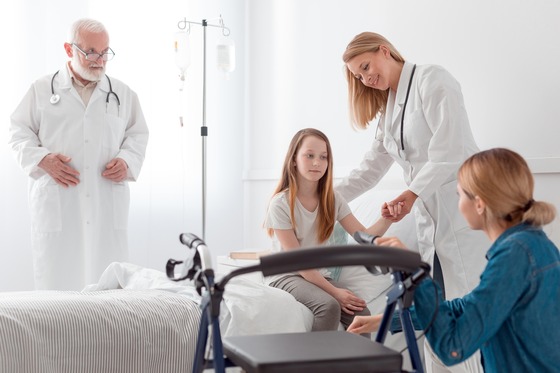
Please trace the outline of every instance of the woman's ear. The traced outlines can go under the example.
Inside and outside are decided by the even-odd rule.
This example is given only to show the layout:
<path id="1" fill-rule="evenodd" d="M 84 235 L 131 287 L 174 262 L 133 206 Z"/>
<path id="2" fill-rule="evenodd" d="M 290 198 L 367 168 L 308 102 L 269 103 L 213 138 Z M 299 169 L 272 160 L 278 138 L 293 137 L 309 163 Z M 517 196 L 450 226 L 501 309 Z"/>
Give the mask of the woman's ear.
<path id="1" fill-rule="evenodd" d="M 390 49 L 385 45 L 381 45 L 380 44 L 379 49 L 385 58 L 390 59 L 394 58 L 392 57 Z"/>
<path id="2" fill-rule="evenodd" d="M 475 196 L 474 201 L 476 210 L 479 215 L 483 215 L 485 211 L 486 207 L 486 203 L 478 196 Z"/>

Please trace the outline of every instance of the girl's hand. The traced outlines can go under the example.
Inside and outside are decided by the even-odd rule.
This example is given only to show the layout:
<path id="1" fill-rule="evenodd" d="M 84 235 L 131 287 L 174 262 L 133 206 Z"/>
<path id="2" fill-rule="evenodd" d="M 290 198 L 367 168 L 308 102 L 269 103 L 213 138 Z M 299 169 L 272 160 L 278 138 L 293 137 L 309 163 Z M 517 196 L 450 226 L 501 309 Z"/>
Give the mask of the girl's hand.
<path id="1" fill-rule="evenodd" d="M 380 313 L 379 315 L 365 316 L 355 316 L 352 322 L 347 329 L 347 331 L 352 333 L 359 334 L 370 333 L 376 331 L 379 327 L 382 319 L 382 315 Z"/>
<path id="2" fill-rule="evenodd" d="M 385 203 L 382 206 L 382 216 L 387 219 L 391 220 L 393 222 L 398 222 L 411 211 L 413 205 L 418 196 L 411 191 L 407 190 L 393 200 Z"/>
<path id="3" fill-rule="evenodd" d="M 389 202 L 385 202 L 382 204 L 381 211 L 381 215 L 385 218 L 389 220 L 392 220 L 403 213 L 404 202 L 402 201 L 397 202 L 395 201 L 391 201 Z"/>
<path id="4" fill-rule="evenodd" d="M 353 316 L 355 311 L 362 311 L 366 306 L 366 302 L 362 299 L 358 297 L 352 292 L 350 290 L 337 288 L 335 294 L 333 295 L 340 305 L 342 311 Z"/>

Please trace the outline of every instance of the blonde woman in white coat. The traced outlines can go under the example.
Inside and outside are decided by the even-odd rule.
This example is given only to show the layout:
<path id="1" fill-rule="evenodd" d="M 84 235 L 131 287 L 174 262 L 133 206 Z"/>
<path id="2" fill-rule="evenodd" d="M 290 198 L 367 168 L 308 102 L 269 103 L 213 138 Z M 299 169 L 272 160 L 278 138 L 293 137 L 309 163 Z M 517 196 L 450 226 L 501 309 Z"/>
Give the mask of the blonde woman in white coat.
<path id="1" fill-rule="evenodd" d="M 418 246 L 424 262 L 433 263 L 436 255 L 441 265 L 446 298 L 451 299 L 465 295 L 476 286 L 486 263 L 485 252 L 488 242 L 482 233 L 471 230 L 457 208 L 456 177 L 458 169 L 464 160 L 478 151 L 470 128 L 459 83 L 443 67 L 432 65 L 417 66 L 406 61 L 388 40 L 376 33 L 365 32 L 356 36 L 349 44 L 342 57 L 346 67 L 351 117 L 355 127 L 365 129 L 373 119 L 379 118 L 375 138 L 371 149 L 367 152 L 361 165 L 337 186 L 337 190 L 349 201 L 375 186 L 395 161 L 401 166 L 408 189 L 382 206 L 382 215 L 396 222 L 412 211 L 417 224 Z M 482 372 L 479 354 L 457 366 L 445 367 L 425 343 L 426 372 Z M 393 207 L 400 201 L 402 206 L 400 215 Z"/>

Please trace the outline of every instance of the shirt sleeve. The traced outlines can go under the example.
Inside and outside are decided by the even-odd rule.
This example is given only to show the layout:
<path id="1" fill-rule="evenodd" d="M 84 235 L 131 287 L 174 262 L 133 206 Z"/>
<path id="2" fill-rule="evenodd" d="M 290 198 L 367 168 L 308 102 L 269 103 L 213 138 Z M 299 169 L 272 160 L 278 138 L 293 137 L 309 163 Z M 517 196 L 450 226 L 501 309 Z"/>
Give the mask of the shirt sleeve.
<path id="1" fill-rule="evenodd" d="M 352 213 L 351 209 L 346 201 L 339 192 L 335 191 L 335 199 L 336 221 L 340 221 L 350 214 Z"/>
<path id="2" fill-rule="evenodd" d="M 38 90 L 36 82 L 30 88 L 14 112 L 11 116 L 11 120 L 9 140 L 9 144 L 19 165 L 27 175 L 35 179 L 45 175 L 45 171 L 38 167 L 39 162 L 51 151 L 42 145 L 38 136 L 39 130 L 39 115 L 36 109 L 38 107 L 36 90 Z"/>
<path id="3" fill-rule="evenodd" d="M 365 155 L 359 167 L 355 169 L 345 178 L 338 184 L 335 188 L 346 201 L 350 202 L 376 185 L 387 172 L 394 161 L 392 157 L 387 152 L 383 144 L 383 139 L 384 135 L 382 130 L 384 119 L 383 117 L 379 120 L 377 133 L 371 148 Z"/>
<path id="4" fill-rule="evenodd" d="M 120 150 L 116 157 L 121 158 L 128 164 L 128 173 L 127 180 L 134 181 L 138 178 L 145 156 L 149 134 L 149 132 L 140 104 L 138 97 L 135 92 L 130 91 L 130 117 L 125 132 L 123 141 Z"/>
<path id="5" fill-rule="evenodd" d="M 289 206 L 287 199 L 286 193 L 279 193 L 272 198 L 269 205 L 265 225 L 266 228 L 279 229 L 293 229 Z"/>

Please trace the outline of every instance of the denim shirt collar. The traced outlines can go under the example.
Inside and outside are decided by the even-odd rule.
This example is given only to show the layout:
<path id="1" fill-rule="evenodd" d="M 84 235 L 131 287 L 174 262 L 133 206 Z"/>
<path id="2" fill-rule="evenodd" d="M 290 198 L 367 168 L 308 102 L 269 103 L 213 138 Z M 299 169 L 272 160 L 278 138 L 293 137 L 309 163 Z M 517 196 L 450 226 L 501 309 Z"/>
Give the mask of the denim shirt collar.
<path id="1" fill-rule="evenodd" d="M 515 233 L 541 229 L 531 225 L 527 223 L 520 223 L 509 228 L 504 231 L 496 240 L 491 246 L 487 252 L 486 257 L 488 261 L 496 254 L 500 247 L 503 241 L 507 240 L 510 237 Z"/>

